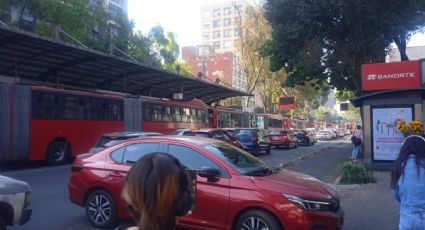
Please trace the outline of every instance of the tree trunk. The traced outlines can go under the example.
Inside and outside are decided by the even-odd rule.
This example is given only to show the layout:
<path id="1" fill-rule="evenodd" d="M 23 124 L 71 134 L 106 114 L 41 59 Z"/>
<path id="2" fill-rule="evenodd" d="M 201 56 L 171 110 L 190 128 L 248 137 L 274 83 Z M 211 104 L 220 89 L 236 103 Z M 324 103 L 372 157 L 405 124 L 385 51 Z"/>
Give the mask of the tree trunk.
<path id="1" fill-rule="evenodd" d="M 408 61 L 409 59 L 406 52 L 406 37 L 405 33 L 402 33 L 393 39 L 397 46 L 400 54 L 401 61 Z"/>

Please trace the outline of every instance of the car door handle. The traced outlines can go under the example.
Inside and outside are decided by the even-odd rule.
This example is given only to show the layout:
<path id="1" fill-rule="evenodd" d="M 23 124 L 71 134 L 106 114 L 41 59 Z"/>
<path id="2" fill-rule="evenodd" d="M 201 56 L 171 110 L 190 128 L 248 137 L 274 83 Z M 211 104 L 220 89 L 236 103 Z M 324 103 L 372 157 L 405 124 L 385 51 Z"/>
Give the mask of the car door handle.
<path id="1" fill-rule="evenodd" d="M 124 172 L 117 171 L 113 171 L 109 174 L 112 176 L 117 177 L 126 177 L 126 173 Z"/>

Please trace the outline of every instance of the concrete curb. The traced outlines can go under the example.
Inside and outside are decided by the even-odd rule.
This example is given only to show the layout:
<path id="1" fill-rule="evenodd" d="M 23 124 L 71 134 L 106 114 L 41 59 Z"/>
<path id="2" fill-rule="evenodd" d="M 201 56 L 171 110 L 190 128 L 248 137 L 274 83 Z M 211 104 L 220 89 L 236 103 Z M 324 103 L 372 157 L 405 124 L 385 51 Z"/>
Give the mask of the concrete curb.
<path id="1" fill-rule="evenodd" d="M 328 146 L 323 148 L 310 152 L 307 153 L 297 157 L 291 160 L 283 162 L 279 164 L 278 163 L 278 167 L 283 168 L 287 168 L 295 165 L 299 163 L 300 163 L 300 161 L 304 160 L 312 156 L 320 153 L 330 149 L 334 147 L 332 147 Z"/>

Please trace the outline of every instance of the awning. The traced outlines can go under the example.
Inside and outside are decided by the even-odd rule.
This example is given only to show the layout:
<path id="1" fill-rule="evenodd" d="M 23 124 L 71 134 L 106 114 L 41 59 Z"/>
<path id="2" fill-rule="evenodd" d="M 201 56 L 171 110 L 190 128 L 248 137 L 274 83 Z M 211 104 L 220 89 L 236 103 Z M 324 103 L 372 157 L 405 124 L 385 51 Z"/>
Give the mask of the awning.
<path id="1" fill-rule="evenodd" d="M 393 90 L 379 91 L 366 94 L 358 97 L 350 101 L 355 107 L 359 107 L 363 105 L 363 101 L 367 99 L 384 98 L 390 98 L 395 95 L 400 94 L 418 93 L 419 94 L 425 95 L 425 88 L 413 88 L 409 89 L 403 89 Z"/>
<path id="2" fill-rule="evenodd" d="M 83 47 L 56 41 L 50 38 L 42 37 L 35 34 L 10 28 L 0 25 L 0 75 L 8 76 L 31 81 L 61 86 L 76 87 L 84 89 L 97 89 L 114 91 L 137 95 L 141 95 L 164 98 L 172 98 L 174 93 L 183 93 L 183 100 L 198 98 L 209 104 L 218 100 L 238 96 L 250 96 L 250 94 L 196 78 L 186 77 L 147 66 L 137 62 L 107 54 Z"/>

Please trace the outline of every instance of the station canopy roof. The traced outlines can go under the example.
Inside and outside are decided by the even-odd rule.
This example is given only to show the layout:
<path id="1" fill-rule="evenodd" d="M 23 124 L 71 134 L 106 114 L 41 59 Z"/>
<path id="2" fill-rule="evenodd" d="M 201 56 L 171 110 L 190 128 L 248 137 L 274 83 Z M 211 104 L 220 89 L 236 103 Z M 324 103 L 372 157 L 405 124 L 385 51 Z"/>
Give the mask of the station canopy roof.
<path id="1" fill-rule="evenodd" d="M 138 62 L 107 54 L 84 47 L 57 41 L 31 33 L 5 27 L 0 24 L 0 75 L 22 79 L 28 82 L 35 82 L 86 89 L 96 89 L 114 91 L 136 95 L 142 95 L 163 98 L 172 98 L 174 93 L 183 93 L 183 100 L 198 98 L 209 104 L 222 99 L 238 96 L 249 96 L 250 94 L 196 78 L 186 77 L 147 66 Z"/>

